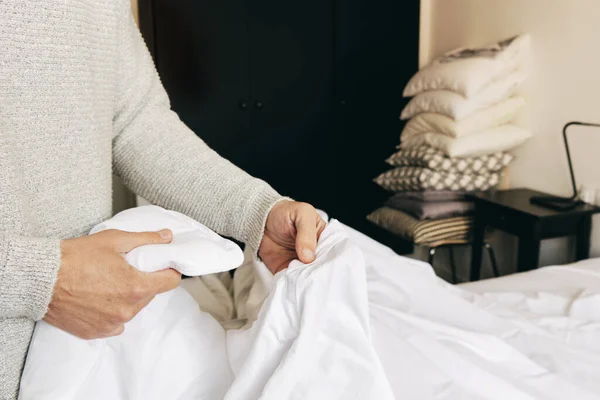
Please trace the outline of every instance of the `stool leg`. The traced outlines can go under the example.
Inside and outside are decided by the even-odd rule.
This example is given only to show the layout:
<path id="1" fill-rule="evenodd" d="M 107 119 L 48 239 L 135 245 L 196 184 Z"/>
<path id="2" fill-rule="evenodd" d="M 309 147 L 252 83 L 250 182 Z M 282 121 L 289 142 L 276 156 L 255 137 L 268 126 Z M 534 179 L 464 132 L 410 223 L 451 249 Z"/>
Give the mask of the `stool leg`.
<path id="1" fill-rule="evenodd" d="M 448 248 L 450 264 L 451 268 L 452 278 L 452 284 L 456 284 L 458 280 L 457 278 L 457 274 L 453 249 L 453 248 L 454 247 L 450 246 Z"/>
<path id="2" fill-rule="evenodd" d="M 430 248 L 428 254 L 428 263 L 433 266 L 433 263 L 436 250 L 435 248 Z"/>
<path id="3" fill-rule="evenodd" d="M 495 277 L 499 277 L 500 276 L 495 255 L 495 253 L 492 247 L 489 243 L 484 243 L 484 246 L 488 253 L 493 272 Z"/>

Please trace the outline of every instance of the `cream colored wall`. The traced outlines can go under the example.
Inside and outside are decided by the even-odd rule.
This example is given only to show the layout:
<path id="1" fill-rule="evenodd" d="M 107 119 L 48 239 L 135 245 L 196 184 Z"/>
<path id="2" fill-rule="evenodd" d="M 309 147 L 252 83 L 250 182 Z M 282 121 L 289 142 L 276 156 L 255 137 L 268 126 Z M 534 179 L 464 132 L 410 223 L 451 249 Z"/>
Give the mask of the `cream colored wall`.
<path id="1" fill-rule="evenodd" d="M 600 121 L 600 52 L 597 44 L 600 37 L 600 3 L 595 0 L 421 0 L 421 13 L 420 65 L 424 65 L 433 58 L 455 47 L 487 44 L 519 33 L 530 32 L 533 40 L 533 74 L 527 86 L 528 106 L 523 123 L 531 128 L 536 137 L 516 152 L 517 158 L 511 169 L 511 186 L 516 187 L 529 187 L 559 195 L 570 195 L 570 184 L 566 160 L 561 140 L 561 128 L 568 120 Z M 600 129 L 583 131 L 576 127 L 572 133 L 572 150 L 579 183 L 600 187 Z M 542 247 L 542 263 L 566 262 L 570 257 L 571 248 L 566 240 L 545 241 Z M 592 239 L 592 255 L 600 256 L 600 219 L 595 218 Z"/>
<path id="2" fill-rule="evenodd" d="M 133 13 L 135 18 L 136 18 L 136 21 L 138 21 L 138 0 L 131 0 L 132 10 Z"/>

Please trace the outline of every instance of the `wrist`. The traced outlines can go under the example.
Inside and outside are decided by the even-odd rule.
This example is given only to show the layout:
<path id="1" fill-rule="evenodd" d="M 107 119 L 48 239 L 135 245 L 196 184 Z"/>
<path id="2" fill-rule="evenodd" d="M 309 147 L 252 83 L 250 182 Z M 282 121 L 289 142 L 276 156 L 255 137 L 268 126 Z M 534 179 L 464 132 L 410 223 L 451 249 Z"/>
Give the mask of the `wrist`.
<path id="1" fill-rule="evenodd" d="M 257 255 L 264 236 L 265 231 L 268 219 L 274 209 L 282 202 L 294 200 L 280 195 L 278 193 L 271 189 L 273 191 L 271 195 L 261 197 L 259 201 L 254 201 L 253 209 L 248 215 L 252 215 L 246 223 L 246 235 L 245 242 L 252 250 L 255 255 Z"/>

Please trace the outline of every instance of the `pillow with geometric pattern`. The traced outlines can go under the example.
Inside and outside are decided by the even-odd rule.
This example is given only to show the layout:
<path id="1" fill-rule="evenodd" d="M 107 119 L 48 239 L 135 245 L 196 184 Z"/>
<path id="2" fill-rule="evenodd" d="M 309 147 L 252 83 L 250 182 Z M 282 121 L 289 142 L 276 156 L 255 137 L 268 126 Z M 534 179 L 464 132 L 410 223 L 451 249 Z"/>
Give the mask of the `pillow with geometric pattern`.
<path id="1" fill-rule="evenodd" d="M 386 160 L 388 164 L 396 167 L 413 166 L 426 168 L 437 171 L 474 175 L 484 175 L 500 171 L 508 165 L 514 158 L 511 154 L 499 152 L 487 155 L 477 157 L 451 158 L 447 156 L 441 151 L 431 147 L 425 146 L 403 149 L 395 153 Z"/>
<path id="2" fill-rule="evenodd" d="M 435 190 L 472 191 L 484 191 L 496 186 L 499 182 L 501 177 L 501 173 L 492 173 L 485 175 L 478 175 L 460 174 L 442 171 L 435 171 L 430 169 L 418 167 L 398 167 L 383 173 L 373 180 L 384 189 L 394 192 L 412 191 Z"/>

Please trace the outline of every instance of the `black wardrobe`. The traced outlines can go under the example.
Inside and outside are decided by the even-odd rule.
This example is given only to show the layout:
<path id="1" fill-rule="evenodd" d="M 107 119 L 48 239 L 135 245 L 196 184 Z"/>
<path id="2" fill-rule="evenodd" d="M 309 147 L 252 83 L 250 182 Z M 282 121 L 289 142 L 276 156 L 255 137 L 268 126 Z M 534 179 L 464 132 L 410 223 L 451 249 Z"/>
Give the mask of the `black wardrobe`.
<path id="1" fill-rule="evenodd" d="M 369 224 L 364 218 L 389 195 L 375 185 L 371 179 L 386 169 L 384 162 L 398 144 L 401 125 L 398 116 L 405 102 L 401 96 L 403 87 L 417 68 L 419 1 L 385 0 L 139 0 L 141 28 L 173 106 L 184 122 L 218 152 L 251 174 L 267 181 L 281 193 L 324 209 L 329 215 L 390 245 L 399 252 L 411 250 L 409 246 Z"/>

